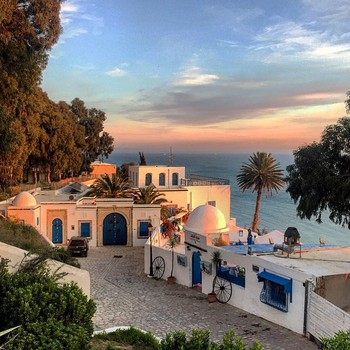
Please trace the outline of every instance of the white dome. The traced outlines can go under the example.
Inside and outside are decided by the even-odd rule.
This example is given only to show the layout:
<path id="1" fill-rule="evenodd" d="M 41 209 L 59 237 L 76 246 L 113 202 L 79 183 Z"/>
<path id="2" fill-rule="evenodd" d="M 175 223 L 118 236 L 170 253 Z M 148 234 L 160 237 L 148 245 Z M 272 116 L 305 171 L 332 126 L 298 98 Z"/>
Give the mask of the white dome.
<path id="1" fill-rule="evenodd" d="M 37 204 L 36 200 L 34 196 L 28 192 L 20 192 L 15 198 L 12 203 L 13 206 L 20 207 L 29 207 L 37 205 Z"/>
<path id="2" fill-rule="evenodd" d="M 185 230 L 190 231 L 195 233 L 206 234 L 211 234 L 227 232 L 229 228 L 226 224 L 225 218 L 222 212 L 217 208 L 213 206 L 206 204 L 207 205 L 202 205 L 194 209 L 192 213 L 189 215 L 189 219 L 184 227 Z"/>

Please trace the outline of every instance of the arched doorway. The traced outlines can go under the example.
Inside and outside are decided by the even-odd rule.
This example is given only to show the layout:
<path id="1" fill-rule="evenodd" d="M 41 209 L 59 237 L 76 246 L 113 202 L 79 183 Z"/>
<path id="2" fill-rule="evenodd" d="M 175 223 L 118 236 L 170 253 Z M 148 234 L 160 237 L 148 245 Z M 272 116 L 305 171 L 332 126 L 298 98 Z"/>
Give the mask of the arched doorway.
<path id="1" fill-rule="evenodd" d="M 103 224 L 103 245 L 127 245 L 127 227 L 125 218 L 121 214 L 115 213 L 111 213 L 104 219 Z"/>
<path id="2" fill-rule="evenodd" d="M 52 242 L 55 243 L 62 243 L 63 241 L 63 233 L 62 220 L 58 218 L 55 218 L 52 222 Z"/>
<path id="3" fill-rule="evenodd" d="M 201 261 L 199 252 L 194 252 L 192 256 L 192 286 L 197 285 L 202 283 L 202 277 L 200 265 L 201 265 Z"/>

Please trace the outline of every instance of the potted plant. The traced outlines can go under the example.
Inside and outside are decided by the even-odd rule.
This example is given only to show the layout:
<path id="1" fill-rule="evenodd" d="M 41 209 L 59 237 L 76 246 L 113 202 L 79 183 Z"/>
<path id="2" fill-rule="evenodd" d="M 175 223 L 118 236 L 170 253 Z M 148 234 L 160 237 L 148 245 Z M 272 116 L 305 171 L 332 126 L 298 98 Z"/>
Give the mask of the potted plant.
<path id="1" fill-rule="evenodd" d="M 168 239 L 168 246 L 171 250 L 171 271 L 170 275 L 167 280 L 168 284 L 174 284 L 176 283 L 176 279 L 173 275 L 174 263 L 174 251 L 175 247 L 179 244 L 178 240 L 174 237 Z"/>
<path id="2" fill-rule="evenodd" d="M 214 265 L 214 277 L 212 287 L 212 292 L 208 293 L 207 298 L 210 303 L 212 303 L 216 301 L 216 294 L 214 290 L 214 285 L 215 279 L 217 272 L 218 269 L 221 265 L 222 258 L 221 257 L 221 253 L 219 250 L 215 250 L 212 254 L 212 259 L 211 259 Z"/>

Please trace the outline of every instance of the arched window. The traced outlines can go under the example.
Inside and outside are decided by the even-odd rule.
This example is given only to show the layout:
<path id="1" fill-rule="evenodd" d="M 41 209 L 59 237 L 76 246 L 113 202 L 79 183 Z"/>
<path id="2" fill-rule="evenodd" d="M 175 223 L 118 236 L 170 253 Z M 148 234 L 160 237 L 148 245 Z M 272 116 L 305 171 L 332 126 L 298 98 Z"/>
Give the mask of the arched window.
<path id="1" fill-rule="evenodd" d="M 173 186 L 177 186 L 178 184 L 178 173 L 173 173 L 172 176 L 172 184 Z"/>
<path id="2" fill-rule="evenodd" d="M 145 185 L 148 186 L 152 183 L 152 175 L 151 173 L 147 173 L 145 176 Z"/>
<path id="3" fill-rule="evenodd" d="M 165 186 L 165 173 L 160 173 L 159 176 L 159 186 Z"/>

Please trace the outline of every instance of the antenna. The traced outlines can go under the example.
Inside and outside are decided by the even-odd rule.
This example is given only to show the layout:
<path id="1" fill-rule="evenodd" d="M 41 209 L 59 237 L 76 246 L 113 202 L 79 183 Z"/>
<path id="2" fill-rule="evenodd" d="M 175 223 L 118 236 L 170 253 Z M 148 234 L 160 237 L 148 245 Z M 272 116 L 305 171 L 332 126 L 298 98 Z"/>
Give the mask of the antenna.
<path id="1" fill-rule="evenodd" d="M 173 163 L 174 158 L 175 158 L 172 152 L 172 148 L 170 145 L 169 163 L 171 163 L 169 165 L 171 166 Z"/>

